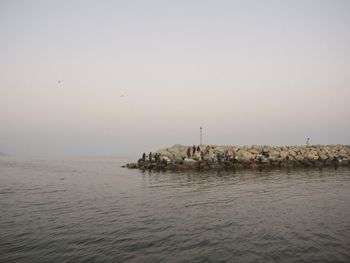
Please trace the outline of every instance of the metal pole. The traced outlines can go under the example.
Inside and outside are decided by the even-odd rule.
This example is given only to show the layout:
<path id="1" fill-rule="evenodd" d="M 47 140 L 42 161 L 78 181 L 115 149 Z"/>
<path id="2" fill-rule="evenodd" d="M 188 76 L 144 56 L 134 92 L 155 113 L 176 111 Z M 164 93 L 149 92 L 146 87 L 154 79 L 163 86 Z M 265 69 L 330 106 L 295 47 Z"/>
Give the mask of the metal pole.
<path id="1" fill-rule="evenodd" d="M 200 145 L 202 145 L 202 127 L 200 127 Z"/>

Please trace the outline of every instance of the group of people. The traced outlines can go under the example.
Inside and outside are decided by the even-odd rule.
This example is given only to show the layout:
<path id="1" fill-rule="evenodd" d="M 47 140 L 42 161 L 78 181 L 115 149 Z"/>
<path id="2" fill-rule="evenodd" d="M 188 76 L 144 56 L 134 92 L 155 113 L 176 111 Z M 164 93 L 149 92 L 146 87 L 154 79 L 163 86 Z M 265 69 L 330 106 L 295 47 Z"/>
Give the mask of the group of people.
<path id="1" fill-rule="evenodd" d="M 203 149 L 199 146 L 194 145 L 187 148 L 186 153 L 186 157 L 182 157 L 183 160 L 189 160 L 187 161 L 194 160 L 200 162 L 205 160 L 212 161 L 216 162 L 220 164 L 226 161 L 233 162 L 237 162 L 237 157 L 235 151 L 229 151 L 227 150 L 223 152 L 216 152 L 215 148 L 211 146 L 207 146 Z M 149 154 L 143 153 L 142 157 L 142 161 L 148 161 L 152 163 L 154 162 L 158 163 L 163 162 L 168 162 L 175 161 L 176 158 L 174 154 L 169 158 L 158 153 L 154 153 L 150 152 Z M 263 151 L 249 160 L 252 163 L 261 163 L 269 158 L 269 153 Z"/>
<path id="2" fill-rule="evenodd" d="M 208 160 L 215 160 L 220 164 L 225 161 L 233 162 L 237 162 L 238 157 L 237 159 L 236 152 L 234 151 L 229 151 L 227 150 L 223 152 L 217 152 L 215 155 L 215 148 L 213 147 L 208 146 L 203 150 L 198 146 L 196 147 L 195 145 L 191 147 L 188 147 L 187 152 L 187 158 L 191 158 L 200 161 L 207 159 Z M 250 159 L 251 164 L 252 163 L 261 163 L 269 159 L 269 152 L 267 151 L 261 151 L 261 152 Z"/>
<path id="3" fill-rule="evenodd" d="M 154 162 L 158 163 L 162 162 L 166 162 L 170 161 L 168 157 L 162 156 L 158 153 L 154 153 L 154 155 L 151 151 L 148 156 L 144 152 L 142 155 L 142 161 L 149 161 L 150 163 Z"/>
<path id="4" fill-rule="evenodd" d="M 148 161 L 152 162 L 153 160 L 153 159 L 157 162 L 159 160 L 160 156 L 160 154 L 156 153 L 153 155 L 151 151 L 148 156 Z M 146 161 L 147 158 L 146 153 L 143 153 L 142 158 L 143 161 Z"/>
<path id="5" fill-rule="evenodd" d="M 236 156 L 234 152 L 224 151 L 226 152 L 219 152 L 215 154 L 215 148 L 210 146 L 206 146 L 203 150 L 198 146 L 193 145 L 192 147 L 188 147 L 187 152 L 187 158 L 189 159 L 193 159 L 198 161 L 209 160 L 214 160 L 216 159 L 218 163 L 222 163 L 224 161 L 236 161 Z"/>
<path id="6" fill-rule="evenodd" d="M 250 163 L 253 164 L 259 163 L 260 164 L 268 160 L 269 160 L 269 152 L 262 151 L 262 152 L 256 155 L 250 159 Z M 287 159 L 289 159 L 288 155 L 286 158 Z"/>
<path id="7" fill-rule="evenodd" d="M 159 153 L 154 153 L 150 152 L 147 156 L 144 152 L 139 162 L 146 162 L 163 164 L 174 163 L 193 162 L 197 162 L 199 167 L 203 161 L 211 163 L 226 164 L 229 162 L 236 163 L 242 159 L 236 157 L 243 157 L 242 154 L 239 154 L 239 148 L 237 151 L 233 150 L 220 151 L 212 146 L 198 146 L 194 145 L 186 148 L 186 155 L 183 150 L 181 156 L 173 154 L 162 155 Z M 275 159 L 270 157 L 269 151 L 263 149 L 260 153 L 252 155 L 250 159 L 244 162 L 250 161 L 250 164 L 263 164 L 268 163 L 273 164 L 275 161 Z M 338 156 L 334 156 L 332 160 L 335 165 L 343 161 L 343 158 Z M 283 159 L 286 161 L 295 160 L 287 154 Z M 312 159 L 312 161 L 317 161 L 319 158 L 319 156 L 315 154 Z M 281 162 L 284 161 L 280 159 L 277 161 Z"/>
<path id="8" fill-rule="evenodd" d="M 199 159 L 204 157 L 205 154 L 198 145 L 197 148 L 194 144 L 192 147 L 188 147 L 187 152 L 187 158 Z"/>

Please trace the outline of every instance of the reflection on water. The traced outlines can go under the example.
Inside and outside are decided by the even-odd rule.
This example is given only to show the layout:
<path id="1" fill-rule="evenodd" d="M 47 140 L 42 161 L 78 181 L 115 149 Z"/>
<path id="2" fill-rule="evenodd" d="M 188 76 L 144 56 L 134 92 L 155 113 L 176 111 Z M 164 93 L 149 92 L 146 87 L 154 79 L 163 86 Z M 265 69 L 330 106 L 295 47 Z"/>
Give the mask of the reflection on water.
<path id="1" fill-rule="evenodd" d="M 350 170 L 346 168 L 335 169 L 257 170 L 246 170 L 211 172 L 145 172 L 120 168 L 127 160 L 112 158 L 69 158 L 63 159 L 0 157 L 0 262 L 77 262 L 82 261 L 181 262 L 305 262 L 350 261 Z"/>

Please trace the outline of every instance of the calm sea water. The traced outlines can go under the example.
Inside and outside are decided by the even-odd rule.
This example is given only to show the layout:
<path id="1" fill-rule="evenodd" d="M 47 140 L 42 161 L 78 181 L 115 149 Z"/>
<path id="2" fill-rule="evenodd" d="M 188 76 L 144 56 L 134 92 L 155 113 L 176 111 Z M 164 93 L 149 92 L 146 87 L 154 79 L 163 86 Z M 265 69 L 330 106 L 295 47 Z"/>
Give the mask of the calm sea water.
<path id="1" fill-rule="evenodd" d="M 285 262 L 350 262 L 350 169 L 249 171 L 200 173 L 144 172 L 119 167 L 129 160 L 118 158 L 69 158 L 7 157 L 1 156 L 0 164 L 0 262 Z"/>

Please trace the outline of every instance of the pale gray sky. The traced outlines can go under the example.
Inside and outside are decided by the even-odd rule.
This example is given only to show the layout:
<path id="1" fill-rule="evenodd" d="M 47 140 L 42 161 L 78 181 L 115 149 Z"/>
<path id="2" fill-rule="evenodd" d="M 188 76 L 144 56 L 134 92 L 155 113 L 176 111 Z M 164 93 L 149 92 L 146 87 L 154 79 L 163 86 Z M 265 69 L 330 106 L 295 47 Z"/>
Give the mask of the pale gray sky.
<path id="1" fill-rule="evenodd" d="M 212 144 L 266 144 L 279 145 L 304 144 L 307 137 L 311 137 L 311 143 L 330 144 L 350 144 L 350 1 L 133 1 L 32 1 L 0 0 L 0 152 L 27 154 L 134 154 L 177 143 L 198 145 L 199 125 L 204 126 L 204 142 Z"/>

